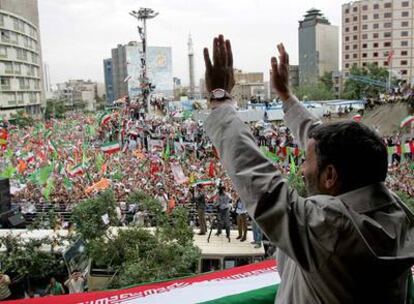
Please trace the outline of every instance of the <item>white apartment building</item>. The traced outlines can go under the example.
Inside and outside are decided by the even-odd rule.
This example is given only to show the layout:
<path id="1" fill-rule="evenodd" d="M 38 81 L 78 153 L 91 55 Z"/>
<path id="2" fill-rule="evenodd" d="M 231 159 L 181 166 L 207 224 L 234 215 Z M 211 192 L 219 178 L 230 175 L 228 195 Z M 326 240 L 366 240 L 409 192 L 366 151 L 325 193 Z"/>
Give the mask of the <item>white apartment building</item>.
<path id="1" fill-rule="evenodd" d="M 364 0 L 362 1 L 350 2 L 342 6 L 342 70 L 347 74 L 352 66 L 365 66 L 370 63 L 389 69 L 395 77 L 402 79 L 412 81 L 414 74 L 413 50 L 414 43 L 413 39 L 414 19 L 414 8 L 412 0 Z"/>

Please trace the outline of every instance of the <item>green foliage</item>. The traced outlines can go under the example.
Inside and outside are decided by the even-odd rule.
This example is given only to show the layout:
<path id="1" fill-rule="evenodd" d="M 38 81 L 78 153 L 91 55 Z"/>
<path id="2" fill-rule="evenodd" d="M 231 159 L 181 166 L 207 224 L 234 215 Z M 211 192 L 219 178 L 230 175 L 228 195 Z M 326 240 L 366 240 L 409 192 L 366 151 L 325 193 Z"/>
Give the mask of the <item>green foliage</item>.
<path id="1" fill-rule="evenodd" d="M 348 99 L 360 99 L 364 97 L 377 97 L 381 93 L 385 93 L 386 89 L 381 87 L 375 86 L 355 80 L 351 79 L 347 79 L 345 82 L 342 97 Z M 385 68 L 379 67 L 373 64 L 369 64 L 365 67 L 359 67 L 353 66 L 350 70 L 351 75 L 366 77 L 367 79 L 381 81 L 386 82 L 388 78 L 388 72 Z"/>
<path id="2" fill-rule="evenodd" d="M 0 237 L 0 247 L 3 246 L 6 248 L 6 252 L 0 254 L 1 266 L 2 271 L 13 274 L 14 280 L 17 280 L 25 278 L 42 278 L 65 272 L 65 266 L 60 254 L 56 255 L 53 251 L 53 247 L 63 242 L 63 239 L 57 240 L 52 240 L 48 238 L 33 240 L 23 240 L 19 237 L 10 236 Z M 39 248 L 48 245 L 52 245 L 50 252 L 40 251 Z"/>
<path id="3" fill-rule="evenodd" d="M 107 213 L 110 221 L 109 226 L 115 226 L 118 222 L 115 211 L 116 201 L 112 191 L 107 191 L 102 193 L 95 198 L 91 198 L 77 204 L 72 212 L 72 217 L 73 221 L 76 225 L 76 229 L 81 235 L 86 242 L 100 238 L 104 236 L 107 225 L 106 226 L 101 217 Z"/>
<path id="4" fill-rule="evenodd" d="M 414 198 L 410 196 L 410 195 L 405 192 L 401 191 L 397 191 L 396 193 L 405 204 L 414 212 Z"/>
<path id="5" fill-rule="evenodd" d="M 327 91 L 332 92 L 333 90 L 333 80 L 332 78 L 333 72 L 325 72 L 323 76 L 321 77 L 320 78 L 320 83 L 324 86 Z"/>
<path id="6" fill-rule="evenodd" d="M 288 180 L 288 182 L 291 188 L 296 190 L 299 196 L 306 197 L 307 195 L 306 187 L 304 182 L 303 178 L 299 172 L 297 172 L 294 174 L 289 175 Z"/>
<path id="7" fill-rule="evenodd" d="M 118 275 L 112 283 L 113 286 L 118 288 L 142 282 L 167 279 L 179 276 L 189 275 L 194 273 L 196 264 L 200 256 L 200 251 L 190 243 L 184 245 L 172 240 L 168 241 L 159 235 L 159 230 L 153 234 L 146 230 L 139 228 L 125 230 L 120 232 L 117 238 L 108 244 L 109 248 L 112 252 L 113 262 L 119 262 L 115 264 L 118 271 Z M 110 248 L 117 248 L 117 250 L 111 250 Z"/>
<path id="8" fill-rule="evenodd" d="M 331 100 L 335 98 L 334 93 L 333 95 L 332 89 L 327 88 L 325 84 L 321 82 L 320 82 L 316 85 L 304 85 L 293 89 L 295 95 L 301 100 L 312 100 L 310 101 L 319 100 Z"/>
<path id="9" fill-rule="evenodd" d="M 34 119 L 30 116 L 24 111 L 19 111 L 15 114 L 12 114 L 11 117 L 13 121 L 13 125 L 14 124 L 22 128 L 32 126 L 34 125 Z"/>
<path id="10" fill-rule="evenodd" d="M 45 118 L 47 119 L 56 118 L 60 119 L 65 118 L 65 114 L 66 110 L 65 106 L 64 101 L 52 99 L 51 100 L 47 100 L 46 105 L 45 114 Z"/>

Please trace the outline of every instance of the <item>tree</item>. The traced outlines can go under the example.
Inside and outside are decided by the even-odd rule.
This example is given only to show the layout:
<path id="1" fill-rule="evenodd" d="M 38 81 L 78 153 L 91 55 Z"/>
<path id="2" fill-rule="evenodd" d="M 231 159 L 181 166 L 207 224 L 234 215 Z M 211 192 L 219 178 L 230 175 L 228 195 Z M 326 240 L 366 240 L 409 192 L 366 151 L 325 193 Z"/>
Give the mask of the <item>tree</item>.
<path id="1" fill-rule="evenodd" d="M 24 111 L 17 111 L 17 113 L 16 114 L 12 114 L 11 117 L 14 120 L 14 124 L 20 127 L 24 127 L 33 126 L 35 120 Z"/>
<path id="2" fill-rule="evenodd" d="M 378 81 L 386 83 L 388 76 L 388 72 L 385 68 L 377 66 L 373 64 L 369 64 L 365 67 L 361 67 L 353 66 L 350 71 L 350 74 L 358 77 L 362 77 L 366 79 L 366 82 L 349 78 L 345 81 L 343 93 L 343 97 L 347 99 L 361 99 L 364 97 L 373 98 L 378 97 L 379 93 L 383 93 L 386 91 L 386 87 L 377 86 L 369 83 L 369 81 Z"/>
<path id="3" fill-rule="evenodd" d="M 63 101 L 56 100 L 54 99 L 49 99 L 51 100 L 47 100 L 45 112 L 45 119 L 56 118 L 60 119 L 65 117 L 65 115 L 64 115 L 66 111 L 65 105 Z"/>
<path id="4" fill-rule="evenodd" d="M 300 99 L 303 100 L 330 100 L 335 98 L 334 94 L 333 94 L 332 90 L 329 90 L 324 83 L 320 82 L 316 85 L 305 85 L 297 87 L 293 89 L 294 94 Z"/>
<path id="5" fill-rule="evenodd" d="M 333 77 L 333 72 L 325 72 L 323 76 L 321 77 L 320 78 L 320 83 L 324 86 L 327 91 L 332 92 L 333 92 L 333 82 L 332 75 Z"/>
<path id="6" fill-rule="evenodd" d="M 193 232 L 188 223 L 188 211 L 182 207 L 178 207 L 169 215 L 165 214 L 159 201 L 141 191 L 132 192 L 127 201 L 131 203 L 137 203 L 144 212 L 150 215 L 154 224 L 152 231 L 138 227 L 131 227 L 113 232 L 109 227 L 117 222 L 115 210 L 115 201 L 112 191 L 107 191 L 94 198 L 80 203 L 73 212 L 73 217 L 78 231 L 86 243 L 87 251 L 93 262 L 93 267 L 107 269 L 117 274 L 111 284 L 112 287 L 120 288 L 146 281 L 158 280 L 193 274 L 200 255 L 199 249 L 193 245 Z M 101 219 L 103 214 L 108 214 L 110 225 L 105 225 Z"/>

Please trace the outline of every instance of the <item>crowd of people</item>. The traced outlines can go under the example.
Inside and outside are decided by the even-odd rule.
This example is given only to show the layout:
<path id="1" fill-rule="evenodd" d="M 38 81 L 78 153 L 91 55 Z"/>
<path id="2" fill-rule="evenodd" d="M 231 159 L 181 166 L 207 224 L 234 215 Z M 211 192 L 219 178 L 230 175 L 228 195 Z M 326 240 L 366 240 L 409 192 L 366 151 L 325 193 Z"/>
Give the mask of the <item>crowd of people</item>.
<path id="1" fill-rule="evenodd" d="M 11 178 L 13 204 L 26 213 L 36 213 L 35 205 L 45 203 L 56 205 L 68 212 L 79 202 L 95 195 L 103 190 L 112 189 L 119 204 L 117 208 L 121 225 L 143 224 L 145 218 L 139 208 L 139 202 L 127 205 L 128 196 L 137 189 L 155 197 L 161 202 L 163 211 L 169 212 L 178 205 L 187 206 L 192 210 L 191 223 L 199 225 L 201 234 L 207 231 L 205 215 L 218 212 L 220 227 L 229 228 L 229 214 L 234 214 L 233 219 L 241 227 L 245 227 L 246 221 L 237 214 L 239 199 L 230 180 L 221 166 L 217 153 L 206 136 L 201 121 L 164 116 L 154 117 L 135 116 L 134 112 L 128 106 L 92 117 L 73 112 L 64 120 L 52 120 L 29 127 L 21 128 L 5 124 L 7 136 L 0 152 L 0 173 Z M 296 166 L 300 165 L 303 156 L 287 127 L 262 121 L 249 124 L 257 143 L 268 158 L 272 160 L 276 168 L 288 175 L 293 161 Z M 390 154 L 391 178 L 394 188 L 398 188 L 408 193 L 413 193 L 412 172 L 412 153 L 399 154 L 395 151 Z M 401 144 L 399 136 L 383 139 L 387 146 L 392 147 Z M 219 194 L 220 189 L 229 196 L 229 203 L 222 203 Z M 197 196 L 199 192 L 203 192 L 205 202 L 200 204 Z M 245 240 L 245 232 L 240 232 L 240 239 Z M 62 223 L 62 227 L 67 227 L 70 223 Z M 399 166 L 402 161 L 406 166 Z"/>

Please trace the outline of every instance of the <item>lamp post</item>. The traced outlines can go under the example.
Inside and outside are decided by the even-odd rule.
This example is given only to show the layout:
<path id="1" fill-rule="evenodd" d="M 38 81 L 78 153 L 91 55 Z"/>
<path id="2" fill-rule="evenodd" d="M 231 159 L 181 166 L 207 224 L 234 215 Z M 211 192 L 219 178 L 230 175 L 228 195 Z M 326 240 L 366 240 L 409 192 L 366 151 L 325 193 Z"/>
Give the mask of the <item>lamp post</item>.
<path id="1" fill-rule="evenodd" d="M 130 12 L 130 15 L 137 19 L 140 23 L 142 20 L 142 27 L 138 25 L 138 31 L 140 38 L 142 42 L 141 65 L 140 85 L 142 94 L 143 100 L 144 105 L 146 105 L 146 112 L 149 113 L 150 111 L 149 97 L 151 90 L 152 92 L 152 87 L 147 76 L 147 27 L 146 23 L 147 19 L 152 19 L 156 17 L 159 13 L 149 8 L 141 8 L 137 11 L 133 10 L 135 11 Z"/>

